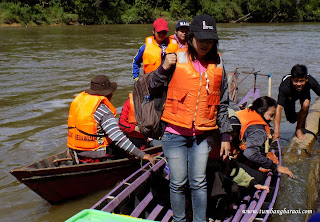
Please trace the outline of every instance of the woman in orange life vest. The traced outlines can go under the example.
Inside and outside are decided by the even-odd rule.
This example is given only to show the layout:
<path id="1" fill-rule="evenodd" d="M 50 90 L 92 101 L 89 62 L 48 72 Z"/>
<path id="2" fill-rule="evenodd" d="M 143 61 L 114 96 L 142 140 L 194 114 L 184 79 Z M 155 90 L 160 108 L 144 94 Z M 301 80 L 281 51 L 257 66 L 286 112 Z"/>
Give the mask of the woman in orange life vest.
<path id="1" fill-rule="evenodd" d="M 109 154 L 111 150 L 110 145 L 112 141 L 123 150 L 142 159 L 150 161 L 153 165 L 154 161 L 150 154 L 146 154 L 133 145 L 125 135 L 121 131 L 118 126 L 115 118 L 116 114 L 116 110 L 110 101 L 113 94 L 117 87 L 117 82 L 110 82 L 108 77 L 104 75 L 96 75 L 91 81 L 90 89 L 85 90 L 76 97 L 71 104 L 69 113 L 68 124 L 68 139 L 67 144 L 76 163 L 86 162 L 84 163 L 100 162 L 110 158 Z"/>
<path id="2" fill-rule="evenodd" d="M 211 132 L 219 127 L 220 133 L 222 133 L 221 155 L 225 158 L 229 155 L 230 149 L 230 133 L 232 129 L 228 120 L 228 109 L 229 102 L 227 88 L 227 82 L 222 60 L 217 52 L 217 47 L 219 38 L 217 34 L 215 21 L 210 15 L 199 15 L 194 18 L 190 26 L 187 38 L 188 47 L 180 49 L 174 54 L 170 54 L 166 55 L 164 62 L 154 73 L 150 78 L 148 83 L 151 98 L 161 103 L 165 97 L 165 104 L 162 117 L 162 121 L 166 124 L 165 131 L 161 140 L 164 152 L 167 159 L 170 171 L 170 198 L 174 221 L 186 221 L 185 206 L 185 190 L 188 180 L 191 192 L 193 213 L 193 222 L 206 221 L 207 197 L 207 192 L 206 169 L 208 157 L 211 147 L 207 142 L 207 137 Z M 160 105 L 156 107 L 164 107 Z"/>
<path id="3" fill-rule="evenodd" d="M 153 35 L 146 38 L 144 46 L 142 45 L 133 60 L 132 69 L 133 80 L 137 80 L 139 76 L 141 63 L 143 63 L 143 69 L 145 74 L 155 70 L 161 65 L 162 59 L 165 54 L 174 53 L 178 49 L 178 45 L 176 40 L 171 38 L 166 37 L 169 30 L 166 20 L 162 18 L 159 18 L 154 21 L 153 26 Z"/>
<path id="4" fill-rule="evenodd" d="M 134 107 L 133 99 L 133 95 L 131 92 L 128 99 L 127 99 L 124 104 L 120 115 L 118 124 L 120 128 L 126 135 L 135 146 L 142 150 L 142 149 L 146 148 L 147 144 L 147 139 L 144 135 L 140 133 L 139 129 L 136 123 Z"/>
<path id="5" fill-rule="evenodd" d="M 236 112 L 237 116 L 241 122 L 240 137 L 239 135 L 241 153 L 239 161 L 243 163 L 250 163 L 250 168 L 245 166 L 244 164 L 241 165 L 246 171 L 258 180 L 258 182 L 262 182 L 264 179 L 260 172 L 256 170 L 263 168 L 270 171 L 277 171 L 281 173 L 286 174 L 292 178 L 295 178 L 292 172 L 286 167 L 280 166 L 270 159 L 265 156 L 262 152 L 264 143 L 270 135 L 270 128 L 269 123 L 273 120 L 276 110 L 276 101 L 268 96 L 264 96 L 255 100 L 249 108 Z"/>

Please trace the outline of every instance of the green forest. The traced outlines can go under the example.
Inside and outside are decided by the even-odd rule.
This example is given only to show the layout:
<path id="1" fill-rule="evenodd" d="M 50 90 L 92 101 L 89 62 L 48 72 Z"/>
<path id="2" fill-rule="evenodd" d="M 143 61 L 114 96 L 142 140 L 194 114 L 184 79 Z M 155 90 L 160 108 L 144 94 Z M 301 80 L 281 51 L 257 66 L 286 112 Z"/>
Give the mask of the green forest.
<path id="1" fill-rule="evenodd" d="M 0 0 L 0 24 L 42 25 L 63 24 L 81 24 L 85 25 L 98 24 L 135 24 L 152 23 L 157 17 L 162 17 L 170 21 L 176 21 L 179 19 L 185 19 L 191 21 L 194 16 L 200 14 L 205 13 L 214 17 L 217 22 L 300 22 L 309 22 L 320 21 L 320 0 L 173 0 L 169 1 L 165 0 L 55 0 L 41 1 L 43 0 L 8 1 Z"/>

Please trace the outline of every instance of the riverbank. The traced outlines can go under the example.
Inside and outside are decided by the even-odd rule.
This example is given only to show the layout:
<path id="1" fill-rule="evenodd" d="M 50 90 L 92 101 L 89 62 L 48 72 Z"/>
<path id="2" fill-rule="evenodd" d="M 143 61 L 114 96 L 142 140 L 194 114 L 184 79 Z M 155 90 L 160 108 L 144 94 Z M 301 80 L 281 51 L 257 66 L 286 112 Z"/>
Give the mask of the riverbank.
<path id="1" fill-rule="evenodd" d="M 213 5 L 211 0 L 202 0 L 201 4 L 197 1 L 184 1 L 180 0 L 166 1 L 124 1 L 112 0 L 90 1 L 80 0 L 76 1 L 58 0 L 41 1 L 39 0 L 30 0 L 20 1 L 19 0 L 0 2 L 0 24 L 12 24 L 17 23 L 30 26 L 39 25 L 64 24 L 77 23 L 86 25 L 101 24 L 149 24 L 159 17 L 165 18 L 169 21 L 176 21 L 182 18 L 191 21 L 193 17 L 197 14 L 205 13 L 213 16 L 218 23 L 249 22 L 311 22 L 320 21 L 320 13 L 317 1 L 301 1 L 298 3 L 293 3 L 289 0 L 272 0 L 248 2 L 244 0 L 240 0 L 236 2 L 231 2 L 228 0 L 222 0 Z"/>
<path id="2" fill-rule="evenodd" d="M 46 25 L 30 25 L 26 24 L 28 25 L 18 23 L 6 24 L 0 24 L 0 27 L 20 27 L 25 26 L 25 27 L 29 26 L 33 27 L 31 26 L 59 26 L 74 25 L 82 25 L 78 22 L 70 22 L 67 24 L 55 24 L 57 23 Z"/>
<path id="3" fill-rule="evenodd" d="M 0 24 L 0 27 L 18 27 L 23 26 L 21 24 L 17 23 L 13 23 L 11 24 Z"/>

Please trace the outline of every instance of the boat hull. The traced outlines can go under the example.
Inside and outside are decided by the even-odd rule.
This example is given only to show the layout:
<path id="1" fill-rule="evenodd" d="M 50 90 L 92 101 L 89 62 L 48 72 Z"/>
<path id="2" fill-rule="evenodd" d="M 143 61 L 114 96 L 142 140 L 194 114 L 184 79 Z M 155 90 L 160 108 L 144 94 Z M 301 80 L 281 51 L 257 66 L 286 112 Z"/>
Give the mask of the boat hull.
<path id="1" fill-rule="evenodd" d="M 113 213 L 120 214 L 143 219 L 161 221 L 172 221 L 172 213 L 169 195 L 169 176 L 166 167 L 166 162 L 162 159 L 155 164 L 152 168 L 147 164 L 124 180 L 93 206 L 90 208 L 93 209 Z M 270 187 L 270 192 L 258 190 L 255 192 L 248 195 L 244 196 L 243 200 L 239 202 L 239 205 L 234 205 L 234 213 L 223 220 L 225 222 L 231 221 L 235 222 L 260 221 L 267 221 L 269 216 L 269 211 L 273 208 L 278 192 L 280 180 L 279 175 L 269 173 L 265 181 L 265 185 Z M 192 220 L 192 210 L 190 202 L 190 196 L 188 196 L 186 203 L 186 212 L 188 219 Z M 276 150 L 272 150 L 277 154 L 279 154 Z M 106 217 L 104 221 L 110 221 Z"/>
<path id="2" fill-rule="evenodd" d="M 45 159 L 19 169 L 12 170 L 10 173 L 16 177 L 21 183 L 23 183 L 51 204 L 56 204 L 71 199 L 88 194 L 101 189 L 107 189 L 113 187 L 119 181 L 127 177 L 140 168 L 140 160 L 135 158 L 127 158 L 97 163 L 73 165 L 71 161 L 63 161 L 59 167 L 54 161 L 54 160 L 66 158 L 67 152 L 63 152 L 49 157 Z M 161 146 L 147 149 L 147 153 L 155 153 L 161 151 Z"/>

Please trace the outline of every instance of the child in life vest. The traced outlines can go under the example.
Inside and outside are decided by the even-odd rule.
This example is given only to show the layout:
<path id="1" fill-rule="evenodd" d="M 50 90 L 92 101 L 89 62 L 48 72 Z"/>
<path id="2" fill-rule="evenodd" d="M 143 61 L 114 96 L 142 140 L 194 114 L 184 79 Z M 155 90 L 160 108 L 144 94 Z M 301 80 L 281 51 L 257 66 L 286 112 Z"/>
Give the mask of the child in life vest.
<path id="1" fill-rule="evenodd" d="M 276 171 L 280 173 L 287 174 L 290 178 L 295 178 L 293 174 L 287 167 L 281 166 L 277 163 L 269 158 L 262 152 L 265 141 L 269 138 L 270 132 L 270 128 L 269 123 L 273 120 L 276 110 L 277 105 L 275 100 L 267 96 L 263 96 L 255 100 L 249 108 L 236 112 L 238 118 L 241 124 L 240 134 L 239 137 L 240 143 L 239 147 L 241 151 L 240 159 L 239 161 L 243 163 L 250 163 L 250 167 L 246 167 L 245 165 L 242 165 L 249 174 L 253 175 L 256 179 L 260 173 L 256 173 L 256 170 L 260 169 L 261 170 L 265 169 L 267 171 Z M 264 179 L 261 177 L 260 182 Z"/>
<path id="2" fill-rule="evenodd" d="M 215 140 L 210 140 L 210 144 L 212 147 L 209 157 L 207 169 L 208 193 L 208 210 L 208 217 L 220 220 L 224 220 L 233 213 L 233 205 L 239 202 L 242 196 L 247 193 L 256 189 L 269 191 L 269 187 L 263 185 L 259 184 L 257 180 L 246 171 L 237 160 L 235 160 L 233 154 L 226 159 L 224 161 L 220 155 L 220 142 L 216 139 L 221 137 L 217 131 L 214 131 L 212 136 Z M 231 153 L 236 154 L 236 147 L 239 143 L 237 142 L 241 126 L 234 110 L 229 108 L 229 122 L 233 129 L 231 136 Z"/>

